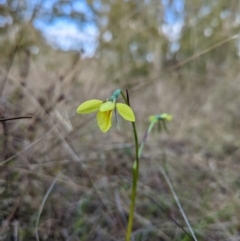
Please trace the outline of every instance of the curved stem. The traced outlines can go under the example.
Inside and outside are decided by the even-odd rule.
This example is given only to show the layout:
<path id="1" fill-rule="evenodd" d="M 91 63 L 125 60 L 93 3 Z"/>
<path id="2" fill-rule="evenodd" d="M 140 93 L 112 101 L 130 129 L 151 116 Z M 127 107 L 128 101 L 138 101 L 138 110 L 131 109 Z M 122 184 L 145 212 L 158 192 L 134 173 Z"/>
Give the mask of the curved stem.
<path id="1" fill-rule="evenodd" d="M 127 230 L 126 237 L 125 241 L 130 241 L 131 237 L 133 223 L 133 219 L 135 206 L 137 190 L 137 185 L 139 173 L 139 148 L 137 132 L 135 122 L 132 122 L 133 133 L 135 142 L 135 160 L 133 166 L 132 173 L 133 177 L 132 182 L 131 204 L 130 205 L 129 216 Z M 126 97 L 122 91 L 121 90 L 121 94 L 126 104 L 130 106 L 129 101 Z"/>
<path id="2" fill-rule="evenodd" d="M 149 126 L 147 131 L 144 136 L 140 146 L 139 148 L 139 152 L 138 153 L 139 157 L 141 156 L 143 148 L 147 140 L 148 135 L 150 134 L 156 122 L 157 121 L 152 121 Z"/>

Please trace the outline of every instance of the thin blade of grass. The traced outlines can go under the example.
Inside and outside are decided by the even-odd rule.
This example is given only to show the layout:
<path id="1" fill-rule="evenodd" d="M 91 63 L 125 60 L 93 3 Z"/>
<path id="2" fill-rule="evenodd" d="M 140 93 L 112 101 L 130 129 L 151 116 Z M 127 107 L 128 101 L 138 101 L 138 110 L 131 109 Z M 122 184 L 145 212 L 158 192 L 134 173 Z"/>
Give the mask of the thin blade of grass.
<path id="1" fill-rule="evenodd" d="M 56 183 L 61 174 L 60 172 L 55 178 L 51 184 L 44 197 L 40 206 L 36 222 L 36 227 L 35 231 L 36 239 L 37 241 L 41 241 L 39 239 L 38 231 L 38 227 L 41 214 L 47 199 Z"/>

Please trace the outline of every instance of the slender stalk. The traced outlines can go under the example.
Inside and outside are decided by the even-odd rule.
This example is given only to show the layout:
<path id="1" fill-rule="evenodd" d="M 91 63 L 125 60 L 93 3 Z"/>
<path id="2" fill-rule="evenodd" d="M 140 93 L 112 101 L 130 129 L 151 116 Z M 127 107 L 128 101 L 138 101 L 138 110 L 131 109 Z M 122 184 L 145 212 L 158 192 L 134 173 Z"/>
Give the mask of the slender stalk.
<path id="1" fill-rule="evenodd" d="M 192 228 L 185 213 L 181 204 L 176 193 L 170 180 L 167 174 L 161 166 L 159 168 L 162 174 L 167 182 L 168 185 L 173 195 L 175 200 L 182 215 L 191 233 L 192 237 L 194 241 L 198 241 Z"/>
<path id="2" fill-rule="evenodd" d="M 170 180 L 167 175 L 167 174 L 162 167 L 160 167 L 160 171 L 161 171 L 168 184 L 173 195 L 181 213 L 191 233 L 191 235 L 187 232 L 186 231 L 182 226 L 180 226 L 185 233 L 195 241 L 198 241 L 185 214 L 180 202 L 177 195 L 174 190 Z M 148 129 L 143 138 L 143 140 L 139 149 L 139 157 L 140 157 L 144 146 L 147 140 L 148 135 L 151 133 L 153 127 L 157 121 L 151 121 L 150 125 L 149 125 Z M 170 217 L 179 227 L 179 224 L 170 216 Z M 166 131 L 166 126 L 164 128 Z"/>
<path id="3" fill-rule="evenodd" d="M 139 157 L 139 159 L 142 153 L 143 148 L 147 140 L 148 135 L 151 133 L 152 129 L 153 128 L 155 123 L 156 123 L 156 121 L 152 121 L 149 126 L 147 131 L 144 136 L 140 146 L 139 149 L 139 154 L 138 152 Z"/>
<path id="4" fill-rule="evenodd" d="M 53 181 L 47 191 L 41 203 L 38 213 L 36 222 L 36 226 L 35 230 L 36 240 L 39 241 L 40 239 L 39 240 L 38 230 L 39 222 L 41 214 L 47 199 L 53 188 L 58 180 L 59 176 L 60 178 L 61 173 L 58 173 L 58 174 Z"/>
<path id="5" fill-rule="evenodd" d="M 139 148 L 137 132 L 135 122 L 132 122 L 133 133 L 134 137 L 135 145 L 135 160 L 133 165 L 132 176 L 133 174 L 132 185 L 131 202 L 130 206 L 128 223 L 126 235 L 125 241 L 130 241 L 131 237 L 133 223 L 133 219 L 135 206 L 137 190 L 137 185 L 139 173 Z M 128 100 L 122 91 L 121 90 L 121 94 L 126 104 L 130 106 L 129 99 Z M 127 91 L 127 95 L 128 97 L 128 93 Z"/>

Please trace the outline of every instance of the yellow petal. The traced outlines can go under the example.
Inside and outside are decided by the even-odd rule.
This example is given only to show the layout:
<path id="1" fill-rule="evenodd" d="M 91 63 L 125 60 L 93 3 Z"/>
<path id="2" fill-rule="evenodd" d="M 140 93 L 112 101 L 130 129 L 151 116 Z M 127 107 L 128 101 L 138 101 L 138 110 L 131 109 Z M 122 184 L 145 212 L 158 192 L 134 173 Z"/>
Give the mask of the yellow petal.
<path id="1" fill-rule="evenodd" d="M 100 107 L 103 102 L 104 101 L 93 99 L 91 100 L 89 100 L 82 103 L 77 109 L 77 113 L 80 114 L 85 114 L 97 111 Z"/>
<path id="2" fill-rule="evenodd" d="M 149 118 L 149 120 L 150 122 L 157 121 L 157 119 L 155 115 L 151 115 Z"/>
<path id="3" fill-rule="evenodd" d="M 107 101 L 103 103 L 100 107 L 100 111 L 103 112 L 113 110 L 115 107 L 115 102 L 109 101 Z"/>
<path id="4" fill-rule="evenodd" d="M 133 112 L 131 108 L 127 105 L 122 103 L 117 103 L 116 106 L 119 113 L 124 119 L 129 121 L 133 122 L 135 121 L 135 117 Z"/>
<path id="5" fill-rule="evenodd" d="M 112 124 L 112 111 L 107 111 L 103 112 L 99 111 L 97 115 L 97 121 L 98 125 L 102 132 L 106 132 L 111 128 Z"/>
<path id="6" fill-rule="evenodd" d="M 168 113 L 163 113 L 162 115 L 161 113 L 161 118 L 167 120 L 167 121 L 171 121 L 172 119 L 172 115 L 166 114 Z"/>

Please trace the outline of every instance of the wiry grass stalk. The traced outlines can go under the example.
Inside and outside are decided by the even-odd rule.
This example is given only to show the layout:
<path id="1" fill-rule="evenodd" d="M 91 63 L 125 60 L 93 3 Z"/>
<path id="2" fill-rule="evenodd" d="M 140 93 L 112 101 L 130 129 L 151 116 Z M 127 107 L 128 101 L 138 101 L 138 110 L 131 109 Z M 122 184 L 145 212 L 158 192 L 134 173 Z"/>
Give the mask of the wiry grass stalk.
<path id="1" fill-rule="evenodd" d="M 176 202 L 181 213 L 191 233 L 192 237 L 195 241 L 198 241 L 191 226 L 183 209 L 176 193 L 177 192 L 175 192 L 170 180 L 167 175 L 163 168 L 160 165 L 160 170 L 164 177 L 167 182 Z M 143 140 L 139 149 L 139 157 L 141 156 L 143 148 L 147 140 L 148 135 L 151 133 L 153 127 L 157 121 L 151 121 L 150 125 L 149 125 L 148 129 L 143 138 Z"/>
<path id="2" fill-rule="evenodd" d="M 40 206 L 36 222 L 36 240 L 39 241 L 38 228 L 40 217 L 45 204 L 48 197 L 51 192 L 57 181 L 60 176 L 61 173 L 59 173 L 55 178 L 51 184 L 44 197 Z"/>
<path id="3" fill-rule="evenodd" d="M 192 236 L 195 241 L 198 241 L 191 226 L 185 213 L 180 202 L 176 193 L 174 190 L 173 186 L 169 178 L 168 177 L 168 176 L 164 169 L 160 166 L 159 168 L 167 183 L 172 193 L 175 200 L 182 215 L 188 227 L 189 231 L 190 231 Z"/>

